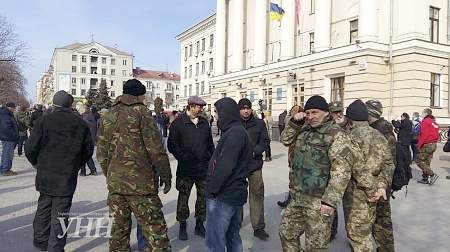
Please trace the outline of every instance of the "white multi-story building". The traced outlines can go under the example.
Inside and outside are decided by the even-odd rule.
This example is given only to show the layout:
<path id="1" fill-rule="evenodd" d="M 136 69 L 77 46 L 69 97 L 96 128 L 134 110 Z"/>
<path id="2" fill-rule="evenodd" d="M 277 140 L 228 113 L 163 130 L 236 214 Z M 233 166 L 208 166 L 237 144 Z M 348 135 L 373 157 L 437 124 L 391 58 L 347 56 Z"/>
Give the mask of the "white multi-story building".
<path id="1" fill-rule="evenodd" d="M 450 106 L 448 72 L 449 74 L 450 36 L 448 21 L 448 0 L 282 0 L 262 0 L 258 1 L 236 0 L 217 0 L 217 10 L 215 18 L 215 31 L 214 76 L 210 80 L 212 102 L 226 95 L 237 100 L 245 96 L 257 104 L 261 98 L 266 104 L 268 112 L 275 116 L 295 104 L 303 104 L 306 99 L 315 94 L 322 95 L 329 101 L 343 101 L 344 106 L 359 98 L 364 100 L 377 99 L 384 104 L 384 116 L 390 118 L 398 117 L 403 112 L 411 113 L 431 107 L 441 123 L 449 123 Z M 270 19 L 270 3 L 276 3 L 283 8 L 285 13 L 280 21 Z M 191 65 L 189 55 L 185 61 L 183 53 L 182 58 L 183 67 Z M 191 43 L 195 46 L 195 39 L 183 44 L 182 48 Z"/>
<path id="2" fill-rule="evenodd" d="M 54 93 L 60 90 L 64 90 L 73 95 L 76 102 L 81 102 L 87 94 L 89 89 L 98 89 L 101 82 L 106 83 L 111 99 L 122 94 L 122 87 L 124 82 L 133 77 L 133 55 L 126 53 L 114 48 L 93 41 L 89 43 L 76 43 L 59 48 L 55 48 L 50 65 L 49 70 L 38 83 L 38 96 L 42 97 L 41 92 L 47 91 L 46 97 L 52 97 Z M 41 88 L 46 75 L 51 75 L 49 84 L 50 88 Z M 45 104 L 50 104 L 51 99 L 40 100 Z"/>
<path id="3" fill-rule="evenodd" d="M 178 35 L 176 38 L 180 43 L 180 78 L 180 98 L 177 105 L 181 108 L 187 104 L 187 98 L 193 95 L 197 95 L 203 98 L 208 103 L 207 107 L 210 108 L 213 101 L 211 98 L 211 88 L 209 78 L 214 70 L 214 65 L 215 27 L 215 15 L 212 15 L 204 20 Z"/>
<path id="4" fill-rule="evenodd" d="M 144 70 L 139 68 L 135 68 L 133 72 L 134 77 L 142 82 L 146 86 L 147 94 L 146 101 L 150 105 L 150 109 L 154 109 L 153 102 L 156 97 L 160 97 L 163 101 L 163 107 L 169 109 L 180 109 L 178 102 L 180 98 L 180 76 L 177 74 L 169 72 L 156 71 L 150 70 Z"/>

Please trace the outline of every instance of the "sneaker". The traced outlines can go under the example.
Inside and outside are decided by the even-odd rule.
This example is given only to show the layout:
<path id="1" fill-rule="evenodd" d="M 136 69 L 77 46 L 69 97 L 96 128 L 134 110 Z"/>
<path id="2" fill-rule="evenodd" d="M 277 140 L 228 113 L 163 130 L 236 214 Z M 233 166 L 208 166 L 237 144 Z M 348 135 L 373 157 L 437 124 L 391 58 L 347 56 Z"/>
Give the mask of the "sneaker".
<path id="1" fill-rule="evenodd" d="M 13 176 L 17 175 L 17 173 L 13 171 L 9 170 L 10 171 L 2 172 L 1 175 L 4 176 Z"/>
<path id="2" fill-rule="evenodd" d="M 429 182 L 428 178 L 422 178 L 421 180 L 417 180 L 418 183 L 425 184 L 429 184 Z"/>
<path id="3" fill-rule="evenodd" d="M 269 237 L 269 236 L 264 229 L 259 229 L 254 231 L 254 236 L 264 241 L 267 241 Z"/>
<path id="4" fill-rule="evenodd" d="M 433 185 L 437 180 L 439 177 L 437 174 L 434 174 L 430 176 L 430 180 L 429 185 Z"/>

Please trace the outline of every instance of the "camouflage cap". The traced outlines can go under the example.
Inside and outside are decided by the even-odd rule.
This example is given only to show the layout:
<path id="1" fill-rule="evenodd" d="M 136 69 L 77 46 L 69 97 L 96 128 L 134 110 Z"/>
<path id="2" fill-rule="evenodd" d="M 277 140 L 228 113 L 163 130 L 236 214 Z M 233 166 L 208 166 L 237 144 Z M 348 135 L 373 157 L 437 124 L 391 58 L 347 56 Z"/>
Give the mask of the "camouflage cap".
<path id="1" fill-rule="evenodd" d="M 380 101 L 376 100 L 369 100 L 364 104 L 366 104 L 369 115 L 376 118 L 382 117 L 381 116 L 383 112 L 383 107 Z"/>
<path id="2" fill-rule="evenodd" d="M 329 111 L 332 112 L 342 112 L 344 111 L 342 102 L 338 102 L 337 100 L 337 102 L 333 102 L 329 103 Z"/>

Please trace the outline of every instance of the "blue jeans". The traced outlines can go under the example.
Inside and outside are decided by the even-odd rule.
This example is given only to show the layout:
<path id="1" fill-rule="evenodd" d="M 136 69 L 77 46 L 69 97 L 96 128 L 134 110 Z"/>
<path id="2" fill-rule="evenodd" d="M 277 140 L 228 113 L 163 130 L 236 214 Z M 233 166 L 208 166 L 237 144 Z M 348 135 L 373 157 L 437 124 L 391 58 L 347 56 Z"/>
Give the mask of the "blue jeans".
<path id="1" fill-rule="evenodd" d="M 207 199 L 206 204 L 207 208 L 206 245 L 206 252 L 242 252 L 243 248 L 242 241 L 239 233 L 240 229 L 240 225 L 242 206 L 232 206 L 220 201 L 216 199 Z"/>
<path id="2" fill-rule="evenodd" d="M 137 224 L 137 236 L 138 246 L 138 250 L 144 250 L 148 244 L 148 243 L 145 237 L 142 232 L 139 224 Z"/>
<path id="3" fill-rule="evenodd" d="M 6 172 L 12 169 L 12 165 L 14 154 L 14 150 L 16 146 L 17 142 L 13 141 L 2 141 L 2 152 L 1 159 L 0 172 Z"/>

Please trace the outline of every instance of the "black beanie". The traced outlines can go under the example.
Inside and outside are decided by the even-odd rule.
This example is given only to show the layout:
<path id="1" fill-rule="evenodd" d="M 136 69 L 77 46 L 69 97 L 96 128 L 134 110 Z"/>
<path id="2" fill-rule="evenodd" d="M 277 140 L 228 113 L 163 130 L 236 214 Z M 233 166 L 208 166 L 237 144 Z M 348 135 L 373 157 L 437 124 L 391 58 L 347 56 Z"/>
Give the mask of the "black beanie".
<path id="1" fill-rule="evenodd" d="M 67 93 L 66 91 L 62 90 L 57 92 L 56 92 L 54 96 L 53 97 L 53 105 L 59 107 L 69 108 L 71 107 L 74 100 L 73 96 Z"/>
<path id="2" fill-rule="evenodd" d="M 146 88 L 139 80 L 135 79 L 131 79 L 127 81 L 126 82 L 123 86 L 123 94 L 133 95 L 134 96 L 138 96 L 146 94 Z"/>
<path id="3" fill-rule="evenodd" d="M 311 109 L 317 109 L 328 112 L 329 110 L 329 106 L 325 99 L 321 96 L 315 95 L 311 97 L 307 100 L 307 101 L 304 108 L 304 111 Z"/>
<path id="4" fill-rule="evenodd" d="M 366 106 L 361 100 L 357 100 L 355 101 L 349 105 L 346 111 L 346 117 L 351 120 L 354 121 L 367 121 L 368 119 L 368 111 Z"/>
<path id="5" fill-rule="evenodd" d="M 249 99 L 245 98 L 244 98 L 240 100 L 239 99 L 238 105 L 240 110 L 244 108 L 245 107 L 247 107 L 251 109 L 252 105 L 251 101 Z"/>

